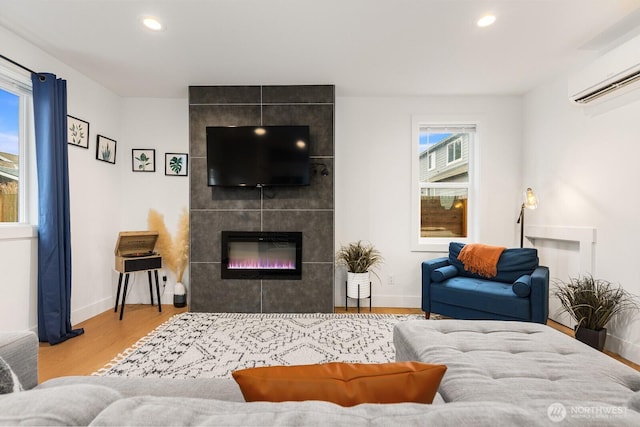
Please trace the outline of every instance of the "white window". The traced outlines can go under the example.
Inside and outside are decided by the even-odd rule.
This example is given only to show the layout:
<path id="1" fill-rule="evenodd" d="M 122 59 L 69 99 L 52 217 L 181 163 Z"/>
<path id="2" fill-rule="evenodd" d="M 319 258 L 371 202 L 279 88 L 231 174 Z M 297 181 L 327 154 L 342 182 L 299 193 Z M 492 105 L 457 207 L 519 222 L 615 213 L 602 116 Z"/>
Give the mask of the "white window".
<path id="1" fill-rule="evenodd" d="M 447 144 L 447 164 L 450 164 L 462 160 L 462 143 L 460 138 L 459 138 Z"/>
<path id="2" fill-rule="evenodd" d="M 448 243 L 452 241 L 470 241 L 474 215 L 472 202 L 473 160 L 472 154 L 477 140 L 477 124 L 473 121 L 461 123 L 455 120 L 444 122 L 430 120 L 427 118 L 413 117 L 413 157 L 412 168 L 413 172 L 412 213 L 412 250 L 445 252 L 448 248 Z M 440 166 L 435 167 L 437 159 L 441 159 Z"/>
<path id="3" fill-rule="evenodd" d="M 28 153 L 32 151 L 31 147 L 33 138 L 32 125 L 32 101 L 31 96 L 32 92 L 30 78 L 0 67 L 0 223 L 29 223 L 29 177 L 30 163 Z"/>
<path id="4" fill-rule="evenodd" d="M 436 153 L 434 152 L 430 152 L 428 158 L 428 170 L 431 171 L 435 169 L 436 167 Z"/>

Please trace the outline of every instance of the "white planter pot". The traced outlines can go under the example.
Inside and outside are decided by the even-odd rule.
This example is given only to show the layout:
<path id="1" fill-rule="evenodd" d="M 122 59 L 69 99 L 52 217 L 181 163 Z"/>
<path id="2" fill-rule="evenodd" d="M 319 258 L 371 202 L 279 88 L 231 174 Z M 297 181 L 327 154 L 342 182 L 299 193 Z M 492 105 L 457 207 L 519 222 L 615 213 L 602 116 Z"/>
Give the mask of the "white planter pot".
<path id="1" fill-rule="evenodd" d="M 186 306 L 186 289 L 182 282 L 177 282 L 174 288 L 174 306 L 177 307 L 182 307 Z"/>
<path id="2" fill-rule="evenodd" d="M 347 272 L 347 297 L 352 298 L 357 298 L 362 299 L 371 297 L 371 289 L 370 274 L 369 272 L 361 273 L 357 273 Z"/>

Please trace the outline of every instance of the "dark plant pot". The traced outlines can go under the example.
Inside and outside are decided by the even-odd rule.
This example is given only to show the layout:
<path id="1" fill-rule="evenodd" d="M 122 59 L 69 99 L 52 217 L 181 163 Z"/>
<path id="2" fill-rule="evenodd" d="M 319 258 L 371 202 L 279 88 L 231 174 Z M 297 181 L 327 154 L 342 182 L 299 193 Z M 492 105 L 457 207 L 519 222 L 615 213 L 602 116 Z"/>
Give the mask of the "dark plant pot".
<path id="1" fill-rule="evenodd" d="M 606 327 L 600 330 L 595 330 L 589 329 L 582 327 L 578 327 L 575 331 L 575 338 L 584 343 L 600 351 L 602 351 L 604 347 L 606 339 L 607 333 Z"/>
<path id="2" fill-rule="evenodd" d="M 175 307 L 179 308 L 187 306 L 186 305 L 186 294 L 181 294 L 179 295 L 174 295 L 174 299 L 173 303 Z"/>

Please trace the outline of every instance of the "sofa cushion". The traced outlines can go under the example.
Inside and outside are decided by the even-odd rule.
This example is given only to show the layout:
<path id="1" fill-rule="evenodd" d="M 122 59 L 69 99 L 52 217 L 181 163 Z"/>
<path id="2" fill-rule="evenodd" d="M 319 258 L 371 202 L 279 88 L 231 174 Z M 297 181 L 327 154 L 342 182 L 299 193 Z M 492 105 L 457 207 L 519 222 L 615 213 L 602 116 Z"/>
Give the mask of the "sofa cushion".
<path id="1" fill-rule="evenodd" d="M 204 397 L 220 400 L 245 402 L 237 383 L 231 378 L 161 378 L 147 377 L 143 378 L 131 377 L 85 376 L 66 376 L 48 380 L 38 385 L 36 389 L 43 389 L 78 384 L 88 384 L 108 387 L 117 391 L 124 397 L 129 397 L 141 395 L 183 397 Z"/>
<path id="2" fill-rule="evenodd" d="M 508 248 L 503 251 L 499 259 L 497 266 L 497 275 L 491 278 L 491 280 L 512 284 L 516 280 L 523 275 L 532 273 L 539 264 L 537 249 L 533 248 Z M 449 246 L 449 263 L 457 268 L 459 275 L 466 277 L 481 278 L 485 277 L 466 271 L 462 262 L 458 258 L 460 252 L 465 244 L 457 242 L 451 242 Z"/>
<path id="3" fill-rule="evenodd" d="M 637 391 L 630 397 L 626 404 L 627 407 L 634 410 L 638 412 L 640 412 L 640 391 Z"/>
<path id="4" fill-rule="evenodd" d="M 532 400 L 545 399 L 561 402 L 571 399 L 596 402 L 623 407 L 640 387 L 640 373 L 610 357 L 548 326 L 531 322 L 450 320 L 426 321 L 403 321 L 394 327 L 394 343 L 397 361 L 416 360 L 428 363 L 447 363 L 447 375 L 442 380 L 439 391 L 445 402 L 494 400 L 528 405 Z"/>
<path id="5" fill-rule="evenodd" d="M 119 393 L 106 387 L 87 385 L 75 385 L 39 390 L 32 390 L 0 396 L 0 425 L 44 425 L 51 426 L 88 425 L 105 408 L 122 397 Z"/>
<path id="6" fill-rule="evenodd" d="M 413 362 L 372 364 L 332 362 L 323 364 L 261 367 L 239 370 L 232 373 L 234 379 L 238 382 L 246 401 L 270 401 L 274 402 L 316 400 L 328 401 L 344 406 L 352 406 L 363 403 L 392 403 L 405 402 L 432 403 L 441 380 L 446 370 L 446 366 Z"/>
<path id="7" fill-rule="evenodd" d="M 119 400 L 110 406 L 95 419 L 92 425 L 137 425 L 172 426 L 178 425 L 209 426 L 217 425 L 230 426 L 345 426 L 353 427 L 368 426 L 374 427 L 392 426 L 424 426 L 457 427 L 468 425 L 483 427 L 510 426 L 546 426 L 550 424 L 545 412 L 537 411 L 503 402 L 464 402 L 441 405 L 428 405 L 413 403 L 381 404 L 363 404 L 351 407 L 342 407 L 329 402 L 317 401 L 289 402 L 256 402 L 246 403 L 228 402 L 204 399 L 174 399 L 166 397 L 146 397 L 142 396 Z M 562 425 L 583 425 L 566 423 Z"/>
<path id="8" fill-rule="evenodd" d="M 515 281 L 512 287 L 513 292 L 519 297 L 523 298 L 529 296 L 531 291 L 531 275 L 523 275 Z"/>
<path id="9" fill-rule="evenodd" d="M 11 368 L 19 379 L 23 389 L 30 389 L 36 386 L 38 382 L 37 355 L 38 355 L 38 340 L 35 333 L 28 331 L 20 331 L 16 332 L 0 332 L 0 355 Z"/>
<path id="10" fill-rule="evenodd" d="M 451 264 L 447 266 L 441 267 L 433 270 L 431 274 L 431 280 L 434 282 L 441 282 L 446 279 L 453 277 L 457 275 L 457 268 Z"/>
<path id="11" fill-rule="evenodd" d="M 528 299 L 520 298 L 513 292 L 511 284 L 484 279 L 456 276 L 439 283 L 431 283 L 431 303 L 438 302 L 453 306 L 474 308 L 478 310 L 483 309 L 490 313 L 496 313 L 511 318 L 527 320 L 530 315 L 530 305 Z"/>
<path id="12" fill-rule="evenodd" d="M 18 378 L 7 363 L 6 363 L 2 357 L 0 357 L 0 394 L 12 393 L 13 392 L 21 391 L 22 387 Z"/>

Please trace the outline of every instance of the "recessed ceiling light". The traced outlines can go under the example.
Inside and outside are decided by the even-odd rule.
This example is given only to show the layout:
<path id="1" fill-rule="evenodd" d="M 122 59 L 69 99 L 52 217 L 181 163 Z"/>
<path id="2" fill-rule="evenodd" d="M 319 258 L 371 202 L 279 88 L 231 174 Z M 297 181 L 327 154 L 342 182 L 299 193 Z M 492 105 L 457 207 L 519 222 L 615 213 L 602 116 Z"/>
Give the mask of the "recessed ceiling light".
<path id="1" fill-rule="evenodd" d="M 480 27 L 486 27 L 491 25 L 496 21 L 496 17 L 495 15 L 487 14 L 482 17 L 477 21 L 477 25 Z"/>
<path id="2" fill-rule="evenodd" d="M 143 25 L 149 29 L 156 31 L 160 31 L 163 30 L 163 26 L 160 21 L 156 18 L 154 17 L 147 16 L 142 19 Z"/>

